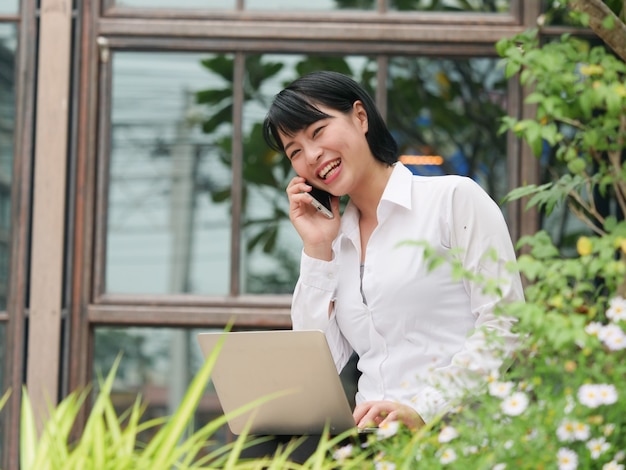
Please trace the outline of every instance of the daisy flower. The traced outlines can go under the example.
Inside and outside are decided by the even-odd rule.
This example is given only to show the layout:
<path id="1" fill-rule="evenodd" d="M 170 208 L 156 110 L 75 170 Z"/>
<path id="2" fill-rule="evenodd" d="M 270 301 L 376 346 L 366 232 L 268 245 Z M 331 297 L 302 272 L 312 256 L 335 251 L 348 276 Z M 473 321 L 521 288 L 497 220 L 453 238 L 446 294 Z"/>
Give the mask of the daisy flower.
<path id="1" fill-rule="evenodd" d="M 620 296 L 618 296 L 610 300 L 608 309 L 606 312 L 606 317 L 613 321 L 626 320 L 626 299 Z"/>
<path id="2" fill-rule="evenodd" d="M 624 466 L 623 464 L 619 464 L 614 460 L 611 461 L 603 465 L 602 470 L 624 470 Z"/>
<path id="3" fill-rule="evenodd" d="M 602 432 L 604 435 L 605 436 L 611 436 L 615 430 L 616 425 L 613 423 L 608 423 L 602 427 Z"/>
<path id="4" fill-rule="evenodd" d="M 605 346 L 612 351 L 617 351 L 621 350 L 626 349 L 626 334 L 622 333 L 621 334 L 612 336 L 605 341 L 604 342 Z"/>
<path id="5" fill-rule="evenodd" d="M 569 442 L 574 441 L 574 428 L 575 430 L 574 422 L 569 420 L 563 420 L 557 429 L 556 432 L 558 440 L 562 442 Z"/>
<path id="6" fill-rule="evenodd" d="M 575 422 L 574 425 L 574 438 L 580 441 L 586 441 L 590 436 L 590 431 L 589 426 L 583 423 L 579 422 Z"/>
<path id="7" fill-rule="evenodd" d="M 560 448 L 557 454 L 557 461 L 559 470 L 576 470 L 578 463 L 578 457 L 576 453 L 570 449 L 566 448 Z"/>
<path id="8" fill-rule="evenodd" d="M 613 351 L 621 350 L 626 348 L 626 334 L 618 325 L 614 324 L 610 324 L 602 328 L 598 336 L 607 348 Z"/>
<path id="9" fill-rule="evenodd" d="M 601 403 L 599 392 L 598 385 L 590 384 L 584 384 L 579 388 L 577 396 L 580 403 L 590 408 L 594 408 L 598 407 Z"/>
<path id="10" fill-rule="evenodd" d="M 585 332 L 591 336 L 594 336 L 599 337 L 600 333 L 602 330 L 604 325 L 602 323 L 598 322 L 591 322 L 585 326 Z"/>
<path id="11" fill-rule="evenodd" d="M 375 462 L 375 469 L 378 470 L 395 470 L 396 466 L 393 462 L 391 462 L 382 460 L 380 461 Z"/>
<path id="12" fill-rule="evenodd" d="M 449 442 L 459 436 L 458 432 L 454 427 L 450 426 L 444 426 L 441 430 L 439 434 L 438 439 L 440 443 L 445 443 Z"/>
<path id="13" fill-rule="evenodd" d="M 516 392 L 511 395 L 503 400 L 500 407 L 502 411 L 506 414 L 510 416 L 517 416 L 521 414 L 525 411 L 528 406 L 529 402 L 528 396 L 522 392 Z"/>
<path id="14" fill-rule="evenodd" d="M 376 433 L 378 440 L 382 440 L 390 437 L 396 434 L 399 428 L 399 421 L 392 421 L 390 422 L 384 422 L 376 429 Z"/>
<path id="15" fill-rule="evenodd" d="M 444 449 L 441 454 L 440 458 L 440 462 L 445 465 L 454 461 L 457 459 L 457 455 L 453 449 Z"/>
<path id="16" fill-rule="evenodd" d="M 610 444 L 606 442 L 605 437 L 599 437 L 601 438 L 592 439 L 587 442 L 586 447 L 589 449 L 592 459 L 596 460 L 599 456 L 610 448 Z"/>
<path id="17" fill-rule="evenodd" d="M 600 384 L 598 390 L 599 395 L 601 404 L 609 405 L 616 403 L 618 396 L 617 391 L 614 385 L 608 384 Z"/>
<path id="18" fill-rule="evenodd" d="M 341 447 L 336 450 L 333 454 L 334 459 L 340 462 L 342 462 L 346 459 L 352 455 L 353 448 L 353 444 L 348 444 L 346 445 Z"/>
<path id="19" fill-rule="evenodd" d="M 504 382 L 497 381 L 489 383 L 488 387 L 490 395 L 499 398 L 504 398 L 508 396 L 511 392 L 514 386 L 513 382 Z"/>

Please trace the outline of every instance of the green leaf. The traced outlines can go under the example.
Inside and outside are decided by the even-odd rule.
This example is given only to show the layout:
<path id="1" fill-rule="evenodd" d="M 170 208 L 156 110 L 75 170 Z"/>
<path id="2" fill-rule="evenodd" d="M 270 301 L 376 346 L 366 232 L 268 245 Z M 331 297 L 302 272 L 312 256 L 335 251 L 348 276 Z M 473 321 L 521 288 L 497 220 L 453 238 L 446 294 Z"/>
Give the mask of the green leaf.
<path id="1" fill-rule="evenodd" d="M 611 30 L 615 28 L 615 20 L 614 16 L 610 15 L 607 15 L 603 20 L 601 24 L 602 24 L 602 28 L 609 30 Z"/>
<path id="2" fill-rule="evenodd" d="M 20 461 L 22 470 L 36 470 L 33 466 L 36 459 L 38 440 L 34 414 L 29 396 L 25 388 L 23 388 L 21 410 L 20 433 Z"/>

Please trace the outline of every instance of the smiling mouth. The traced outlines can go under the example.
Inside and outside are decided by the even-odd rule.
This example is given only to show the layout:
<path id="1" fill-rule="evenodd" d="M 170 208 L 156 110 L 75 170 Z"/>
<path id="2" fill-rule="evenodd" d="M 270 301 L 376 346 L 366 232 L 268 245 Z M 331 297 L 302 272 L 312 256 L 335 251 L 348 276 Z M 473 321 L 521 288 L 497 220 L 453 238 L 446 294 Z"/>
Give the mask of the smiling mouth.
<path id="1" fill-rule="evenodd" d="M 330 162 L 325 166 L 322 169 L 318 174 L 318 177 L 324 180 L 341 164 L 341 160 L 339 159 L 334 161 Z"/>

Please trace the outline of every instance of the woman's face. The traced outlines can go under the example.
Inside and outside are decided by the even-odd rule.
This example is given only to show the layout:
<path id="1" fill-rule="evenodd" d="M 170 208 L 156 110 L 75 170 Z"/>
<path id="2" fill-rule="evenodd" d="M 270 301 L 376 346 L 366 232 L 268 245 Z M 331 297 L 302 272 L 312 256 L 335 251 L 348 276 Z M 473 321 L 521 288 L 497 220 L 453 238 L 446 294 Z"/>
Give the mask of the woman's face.
<path id="1" fill-rule="evenodd" d="M 364 158 L 372 155 L 365 136 L 368 128 L 367 115 L 361 101 L 356 101 L 349 112 L 343 113 L 335 109 L 322 106 L 317 106 L 320 110 L 330 116 L 315 122 L 304 129 L 291 136 L 280 133 L 285 152 L 297 174 L 303 177 L 310 183 L 328 191 L 335 195 L 342 195 L 350 193 L 351 188 L 358 176 L 359 162 L 364 163 Z"/>

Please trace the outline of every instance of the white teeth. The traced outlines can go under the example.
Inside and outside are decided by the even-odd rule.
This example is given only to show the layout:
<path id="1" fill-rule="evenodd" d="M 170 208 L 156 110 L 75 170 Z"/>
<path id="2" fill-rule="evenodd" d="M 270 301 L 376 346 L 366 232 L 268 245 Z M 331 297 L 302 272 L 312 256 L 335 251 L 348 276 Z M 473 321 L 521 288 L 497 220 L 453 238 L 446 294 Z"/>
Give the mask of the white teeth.
<path id="1" fill-rule="evenodd" d="M 336 159 L 336 161 L 331 162 L 322 169 L 318 174 L 320 178 L 324 179 L 327 177 L 329 172 L 339 165 L 340 161 Z"/>

